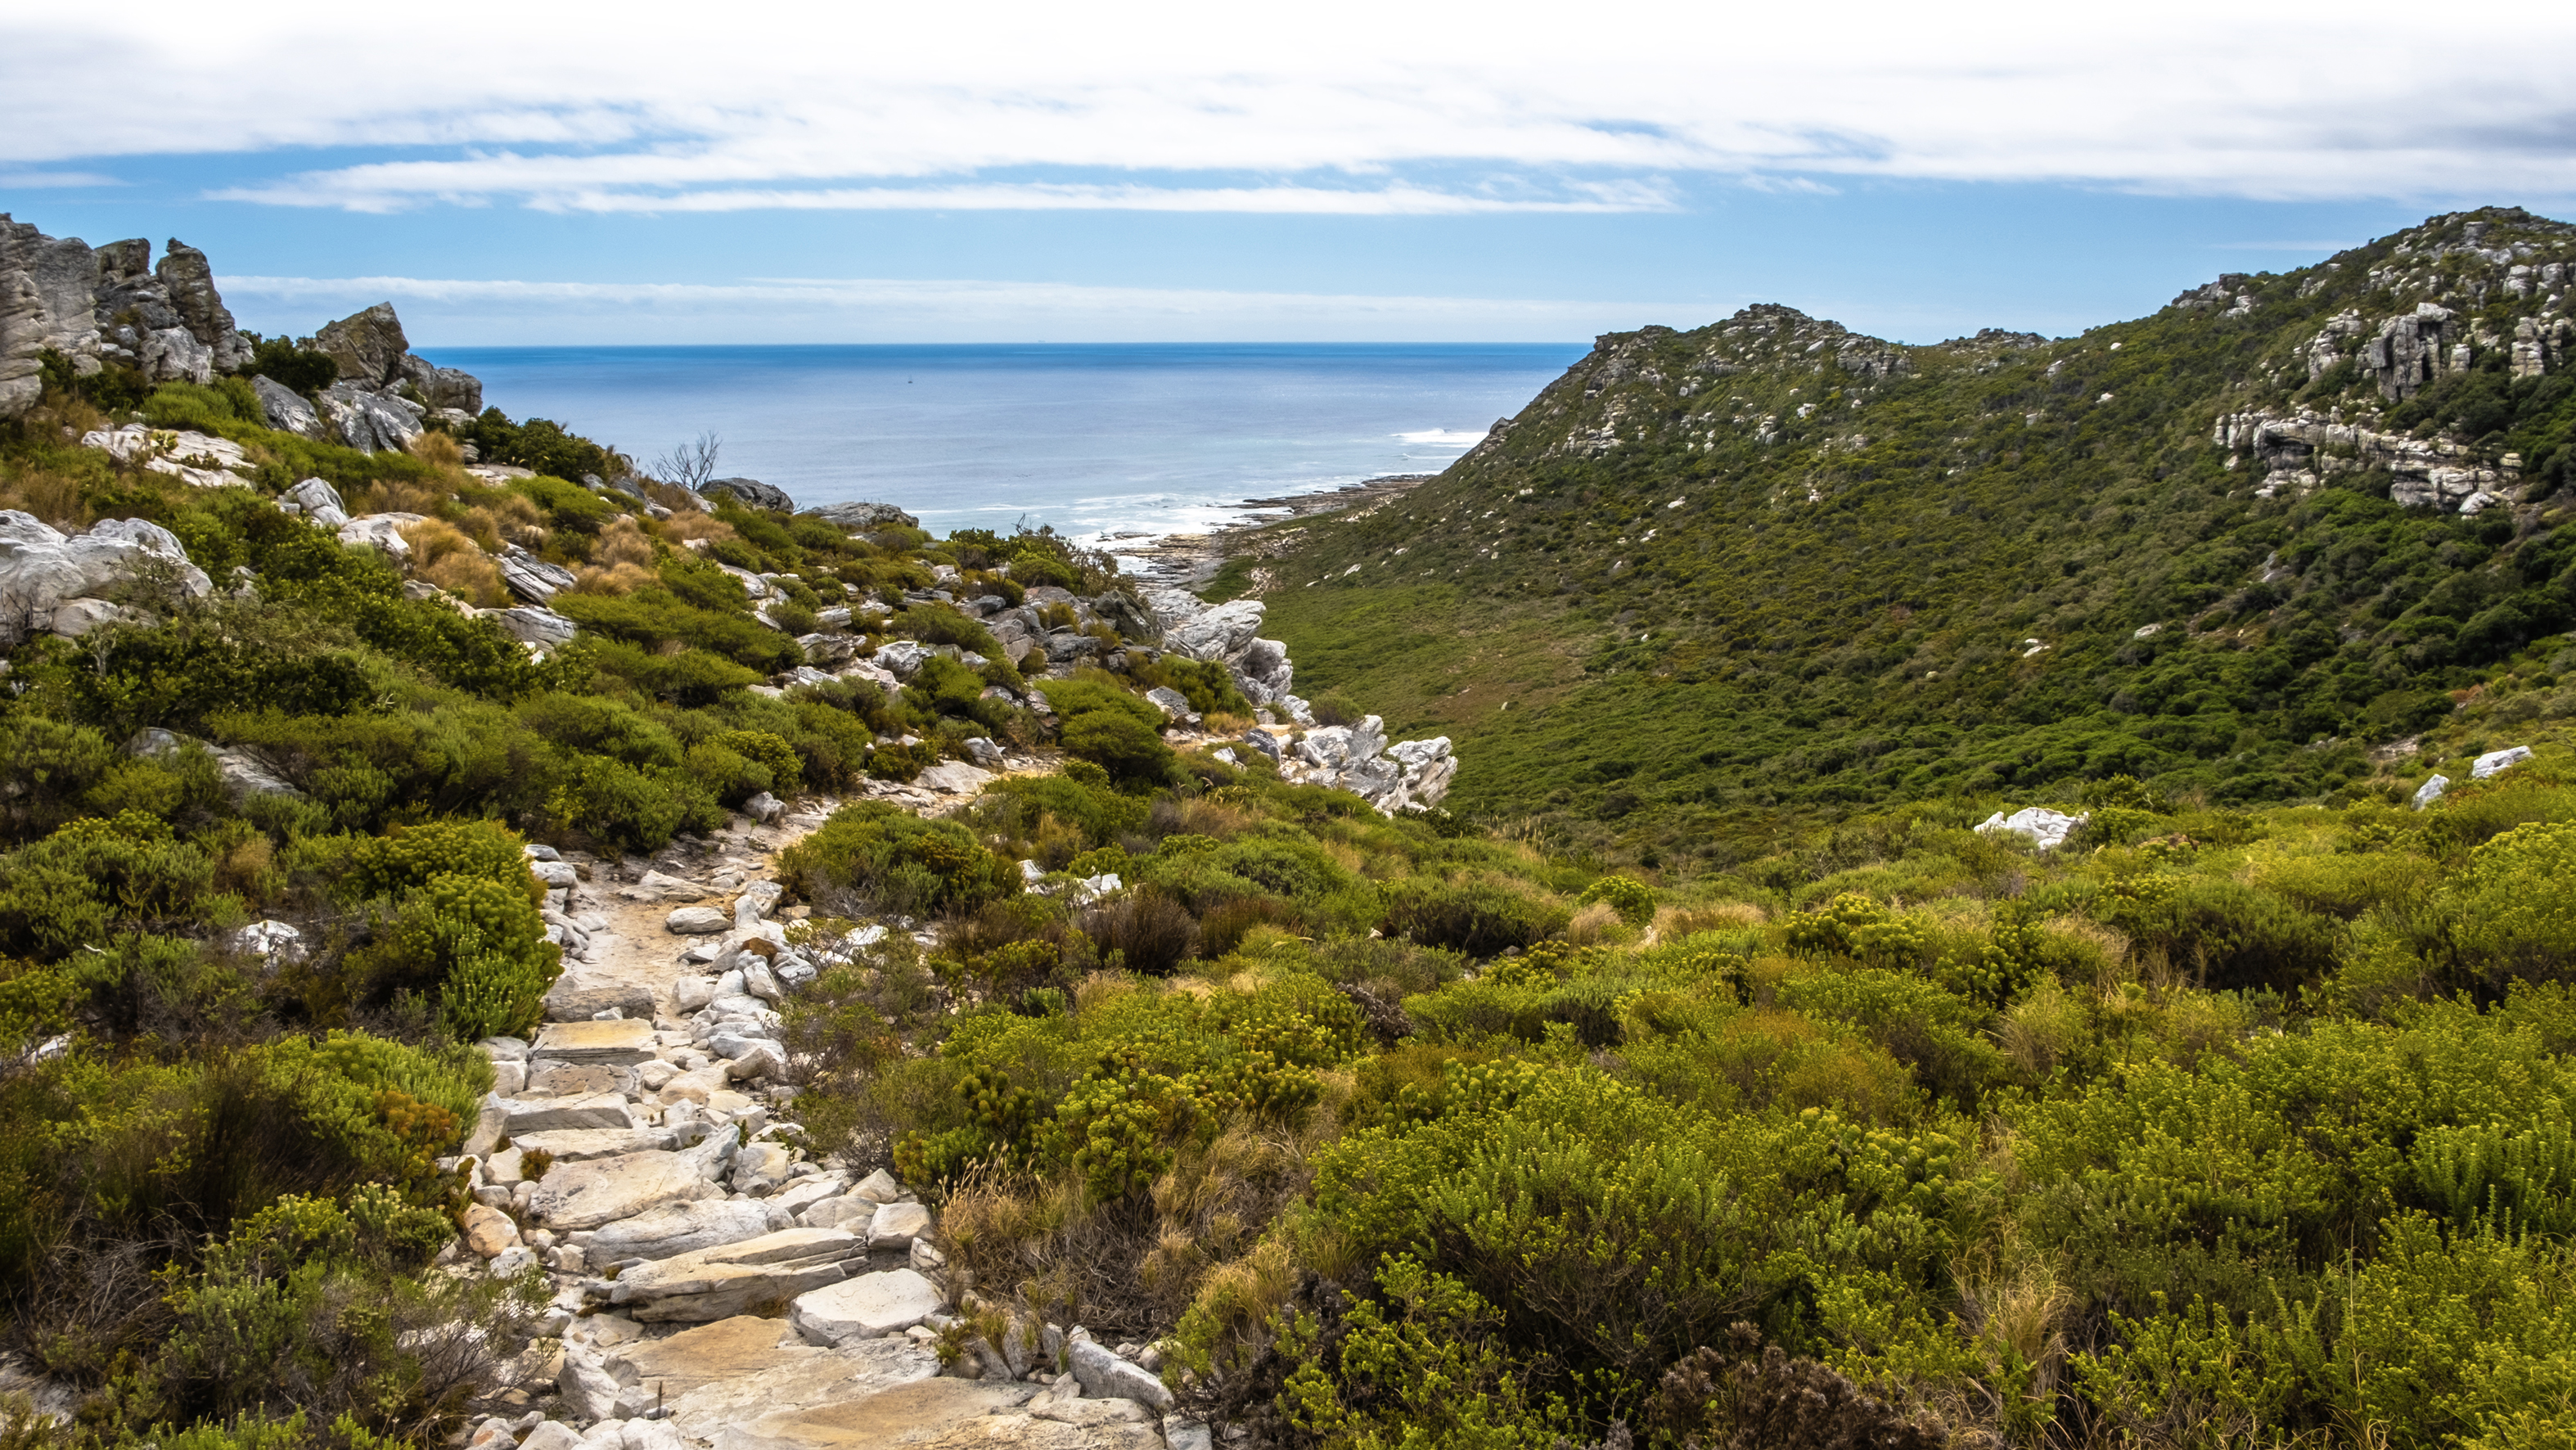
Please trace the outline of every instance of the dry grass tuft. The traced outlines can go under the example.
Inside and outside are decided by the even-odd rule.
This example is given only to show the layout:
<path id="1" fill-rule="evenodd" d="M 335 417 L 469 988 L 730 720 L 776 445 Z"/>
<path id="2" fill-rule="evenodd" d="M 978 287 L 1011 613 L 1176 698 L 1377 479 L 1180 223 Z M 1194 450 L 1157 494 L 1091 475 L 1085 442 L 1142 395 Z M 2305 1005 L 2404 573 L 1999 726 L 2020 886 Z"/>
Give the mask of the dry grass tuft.
<path id="1" fill-rule="evenodd" d="M 577 571 L 576 591 L 591 594 L 621 595 L 657 581 L 654 544 L 632 516 L 619 518 L 602 531 L 592 553 L 591 562 Z"/>
<path id="2" fill-rule="evenodd" d="M 22 468 L 0 479 L 0 508 L 19 509 L 56 528 L 68 531 L 85 526 L 90 516 L 83 503 L 80 484 L 72 477 L 41 468 Z"/>
<path id="3" fill-rule="evenodd" d="M 442 432 L 428 431 L 417 435 L 407 442 L 407 449 L 413 456 L 443 469 L 461 469 L 464 462 L 461 446 L 454 437 Z"/>
<path id="4" fill-rule="evenodd" d="M 732 526 L 707 514 L 675 511 L 674 515 L 660 524 L 664 537 L 676 542 L 699 540 L 714 542 L 738 537 Z"/>
<path id="5" fill-rule="evenodd" d="M 344 492 L 352 516 L 390 512 L 407 512 L 434 515 L 450 498 L 445 490 L 430 485 L 395 479 L 383 479 Z"/>
<path id="6" fill-rule="evenodd" d="M 507 603 L 508 595 L 497 563 L 456 526 L 437 519 L 428 519 L 403 527 L 400 532 L 412 548 L 411 570 L 418 576 L 483 608 L 495 608 Z"/>
<path id="7" fill-rule="evenodd" d="M 1584 947 L 1600 945 L 1617 939 L 1623 932 L 1623 925 L 1615 909 L 1608 902 L 1595 902 L 1574 914 L 1565 931 L 1566 939 L 1575 946 Z"/>

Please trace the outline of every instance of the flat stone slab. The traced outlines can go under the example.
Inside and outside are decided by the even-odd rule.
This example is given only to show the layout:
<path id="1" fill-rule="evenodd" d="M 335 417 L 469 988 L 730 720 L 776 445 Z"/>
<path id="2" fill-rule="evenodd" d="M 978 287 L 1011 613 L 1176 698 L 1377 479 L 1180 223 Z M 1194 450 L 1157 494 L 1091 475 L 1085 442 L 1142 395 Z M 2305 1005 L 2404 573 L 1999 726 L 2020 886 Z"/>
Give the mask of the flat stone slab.
<path id="1" fill-rule="evenodd" d="M 653 1058 L 658 1042 L 650 1020 L 626 1019 L 548 1023 L 542 1028 L 532 1050 L 531 1056 L 579 1065 L 636 1065 Z"/>
<path id="2" fill-rule="evenodd" d="M 552 1060 L 538 1059 L 518 1095 L 520 1099 L 592 1097 L 604 1094 L 630 1095 L 637 1086 L 637 1068 L 620 1065 L 575 1065 Z"/>
<path id="3" fill-rule="evenodd" d="M 737 1201 L 716 1199 L 667 1204 L 598 1229 L 586 1253 L 592 1263 L 603 1265 L 636 1258 L 661 1260 L 700 1250 L 741 1242 L 791 1226 L 773 1204 L 761 1201 Z"/>
<path id="4" fill-rule="evenodd" d="M 584 1129 L 630 1129 L 636 1126 L 631 1104 L 620 1094 L 600 1093 L 585 1097 L 511 1101 L 503 1105 L 503 1130 L 514 1140 L 525 1134 Z"/>
<path id="5" fill-rule="evenodd" d="M 867 1274 L 799 1296 L 789 1307 L 788 1320 L 810 1340 L 831 1345 L 900 1333 L 943 1308 L 941 1291 L 920 1273 L 907 1268 Z"/>
<path id="6" fill-rule="evenodd" d="M 571 1163 L 635 1153 L 670 1150 L 676 1145 L 675 1135 L 668 1130 L 653 1128 L 630 1129 L 581 1129 L 531 1133 L 513 1138 L 514 1148 L 522 1153 L 544 1152 L 557 1163 Z"/>
<path id="7" fill-rule="evenodd" d="M 754 1331 L 736 1330 L 735 1336 L 710 1343 L 743 1367 L 666 1398 L 670 1425 L 695 1442 L 713 1441 L 734 1428 L 768 1415 L 791 1416 L 806 1409 L 858 1399 L 902 1385 L 932 1379 L 941 1371 L 934 1351 L 904 1336 L 859 1342 L 832 1349 L 800 1345 L 780 1348 L 760 1358 Z M 688 1330 L 660 1343 L 669 1344 L 722 1326 Z M 773 1337 L 788 1328 L 778 1320 L 752 1320 L 769 1327 Z"/>
<path id="8" fill-rule="evenodd" d="M 942 1377 L 918 1381 L 837 1403 L 805 1409 L 773 1411 L 716 1437 L 715 1450 L 874 1450 L 936 1443 L 962 1426 L 979 1425 L 1028 1401 L 1035 1387 Z M 1007 1417 L 1028 1424 L 1044 1424 L 1016 1415 Z"/>
<path id="9" fill-rule="evenodd" d="M 848 1275 L 850 1261 L 865 1258 L 866 1240 L 837 1229 L 791 1228 L 735 1243 L 698 1250 L 639 1266 L 620 1277 L 612 1287 L 611 1300 L 640 1321 L 707 1322 L 781 1305 L 799 1295 L 839 1282 Z"/>
<path id="10" fill-rule="evenodd" d="M 557 1231 L 594 1229 L 668 1204 L 722 1196 L 723 1191 L 710 1181 L 696 1157 L 678 1152 L 659 1151 L 636 1153 L 554 1166 L 539 1182 L 529 1206 L 531 1215 Z"/>

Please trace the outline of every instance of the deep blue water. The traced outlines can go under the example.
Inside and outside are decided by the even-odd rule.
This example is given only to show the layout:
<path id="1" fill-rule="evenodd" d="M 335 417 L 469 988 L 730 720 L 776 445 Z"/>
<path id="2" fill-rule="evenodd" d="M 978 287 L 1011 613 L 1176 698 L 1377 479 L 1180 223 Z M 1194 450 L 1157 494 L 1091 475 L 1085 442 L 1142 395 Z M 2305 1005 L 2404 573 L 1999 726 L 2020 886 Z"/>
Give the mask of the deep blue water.
<path id="1" fill-rule="evenodd" d="M 1583 344 L 1051 345 L 435 348 L 423 355 L 481 377 L 487 402 L 518 418 L 547 417 L 645 461 L 706 429 L 722 437 L 719 474 L 754 477 L 786 489 L 803 506 L 860 498 L 897 503 L 936 531 L 1044 522 L 1085 538 L 1192 531 L 1229 516 L 1243 499 L 1319 489 L 1380 474 L 1438 471 L 1585 353 Z"/>

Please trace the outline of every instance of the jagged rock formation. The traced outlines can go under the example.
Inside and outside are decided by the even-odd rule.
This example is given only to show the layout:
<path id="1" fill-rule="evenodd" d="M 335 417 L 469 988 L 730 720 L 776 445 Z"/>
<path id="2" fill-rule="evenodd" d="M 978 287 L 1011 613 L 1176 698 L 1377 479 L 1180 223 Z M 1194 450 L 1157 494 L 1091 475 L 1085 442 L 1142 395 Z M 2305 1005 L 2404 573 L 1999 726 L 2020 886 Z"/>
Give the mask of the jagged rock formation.
<path id="1" fill-rule="evenodd" d="M 853 531 L 860 532 L 893 524 L 909 528 L 919 528 L 919 521 L 917 517 L 891 504 L 860 501 L 847 501 L 820 506 L 806 511 L 832 524 Z"/>
<path id="2" fill-rule="evenodd" d="M 251 350 L 216 292 L 204 254 L 173 239 L 158 269 L 149 268 L 149 243 L 138 238 L 93 249 L 76 239 L 55 239 L 0 212 L 0 418 L 21 413 L 41 395 L 40 355 L 59 351 L 81 375 L 96 373 L 108 360 L 135 366 L 150 380 L 203 381 L 248 362 Z"/>
<path id="3" fill-rule="evenodd" d="M 41 355 L 60 353 L 80 376 L 94 375 L 110 363 L 134 367 L 147 382 L 186 381 L 201 384 L 251 366 L 254 351 L 218 292 L 206 254 L 173 238 L 155 267 L 147 240 L 129 239 L 93 248 L 76 239 L 56 239 L 0 213 L 0 417 L 17 416 L 42 395 Z M 412 353 L 391 303 L 381 303 L 321 328 L 307 345 L 335 359 L 341 378 L 315 402 L 264 376 L 252 380 L 272 427 L 373 452 L 404 448 L 434 413 L 461 422 L 482 411 L 481 383 L 467 372 L 437 367 Z"/>

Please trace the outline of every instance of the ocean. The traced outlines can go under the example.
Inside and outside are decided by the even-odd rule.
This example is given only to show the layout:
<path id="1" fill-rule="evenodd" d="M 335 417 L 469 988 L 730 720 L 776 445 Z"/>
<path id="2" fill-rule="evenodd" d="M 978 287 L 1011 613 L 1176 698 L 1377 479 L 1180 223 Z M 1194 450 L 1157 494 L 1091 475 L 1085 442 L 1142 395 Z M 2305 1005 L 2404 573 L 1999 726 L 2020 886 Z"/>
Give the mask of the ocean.
<path id="1" fill-rule="evenodd" d="M 721 438 L 718 476 L 749 476 L 785 489 L 802 507 L 857 498 L 895 503 L 936 531 L 1046 524 L 1090 542 L 1198 531 L 1241 515 L 1243 500 L 1315 491 L 1384 474 L 1438 472 L 1583 355 L 1584 344 L 1039 345 L 429 348 L 421 355 L 481 377 L 487 402 L 515 418 L 546 417 L 646 462 L 706 430 Z"/>

